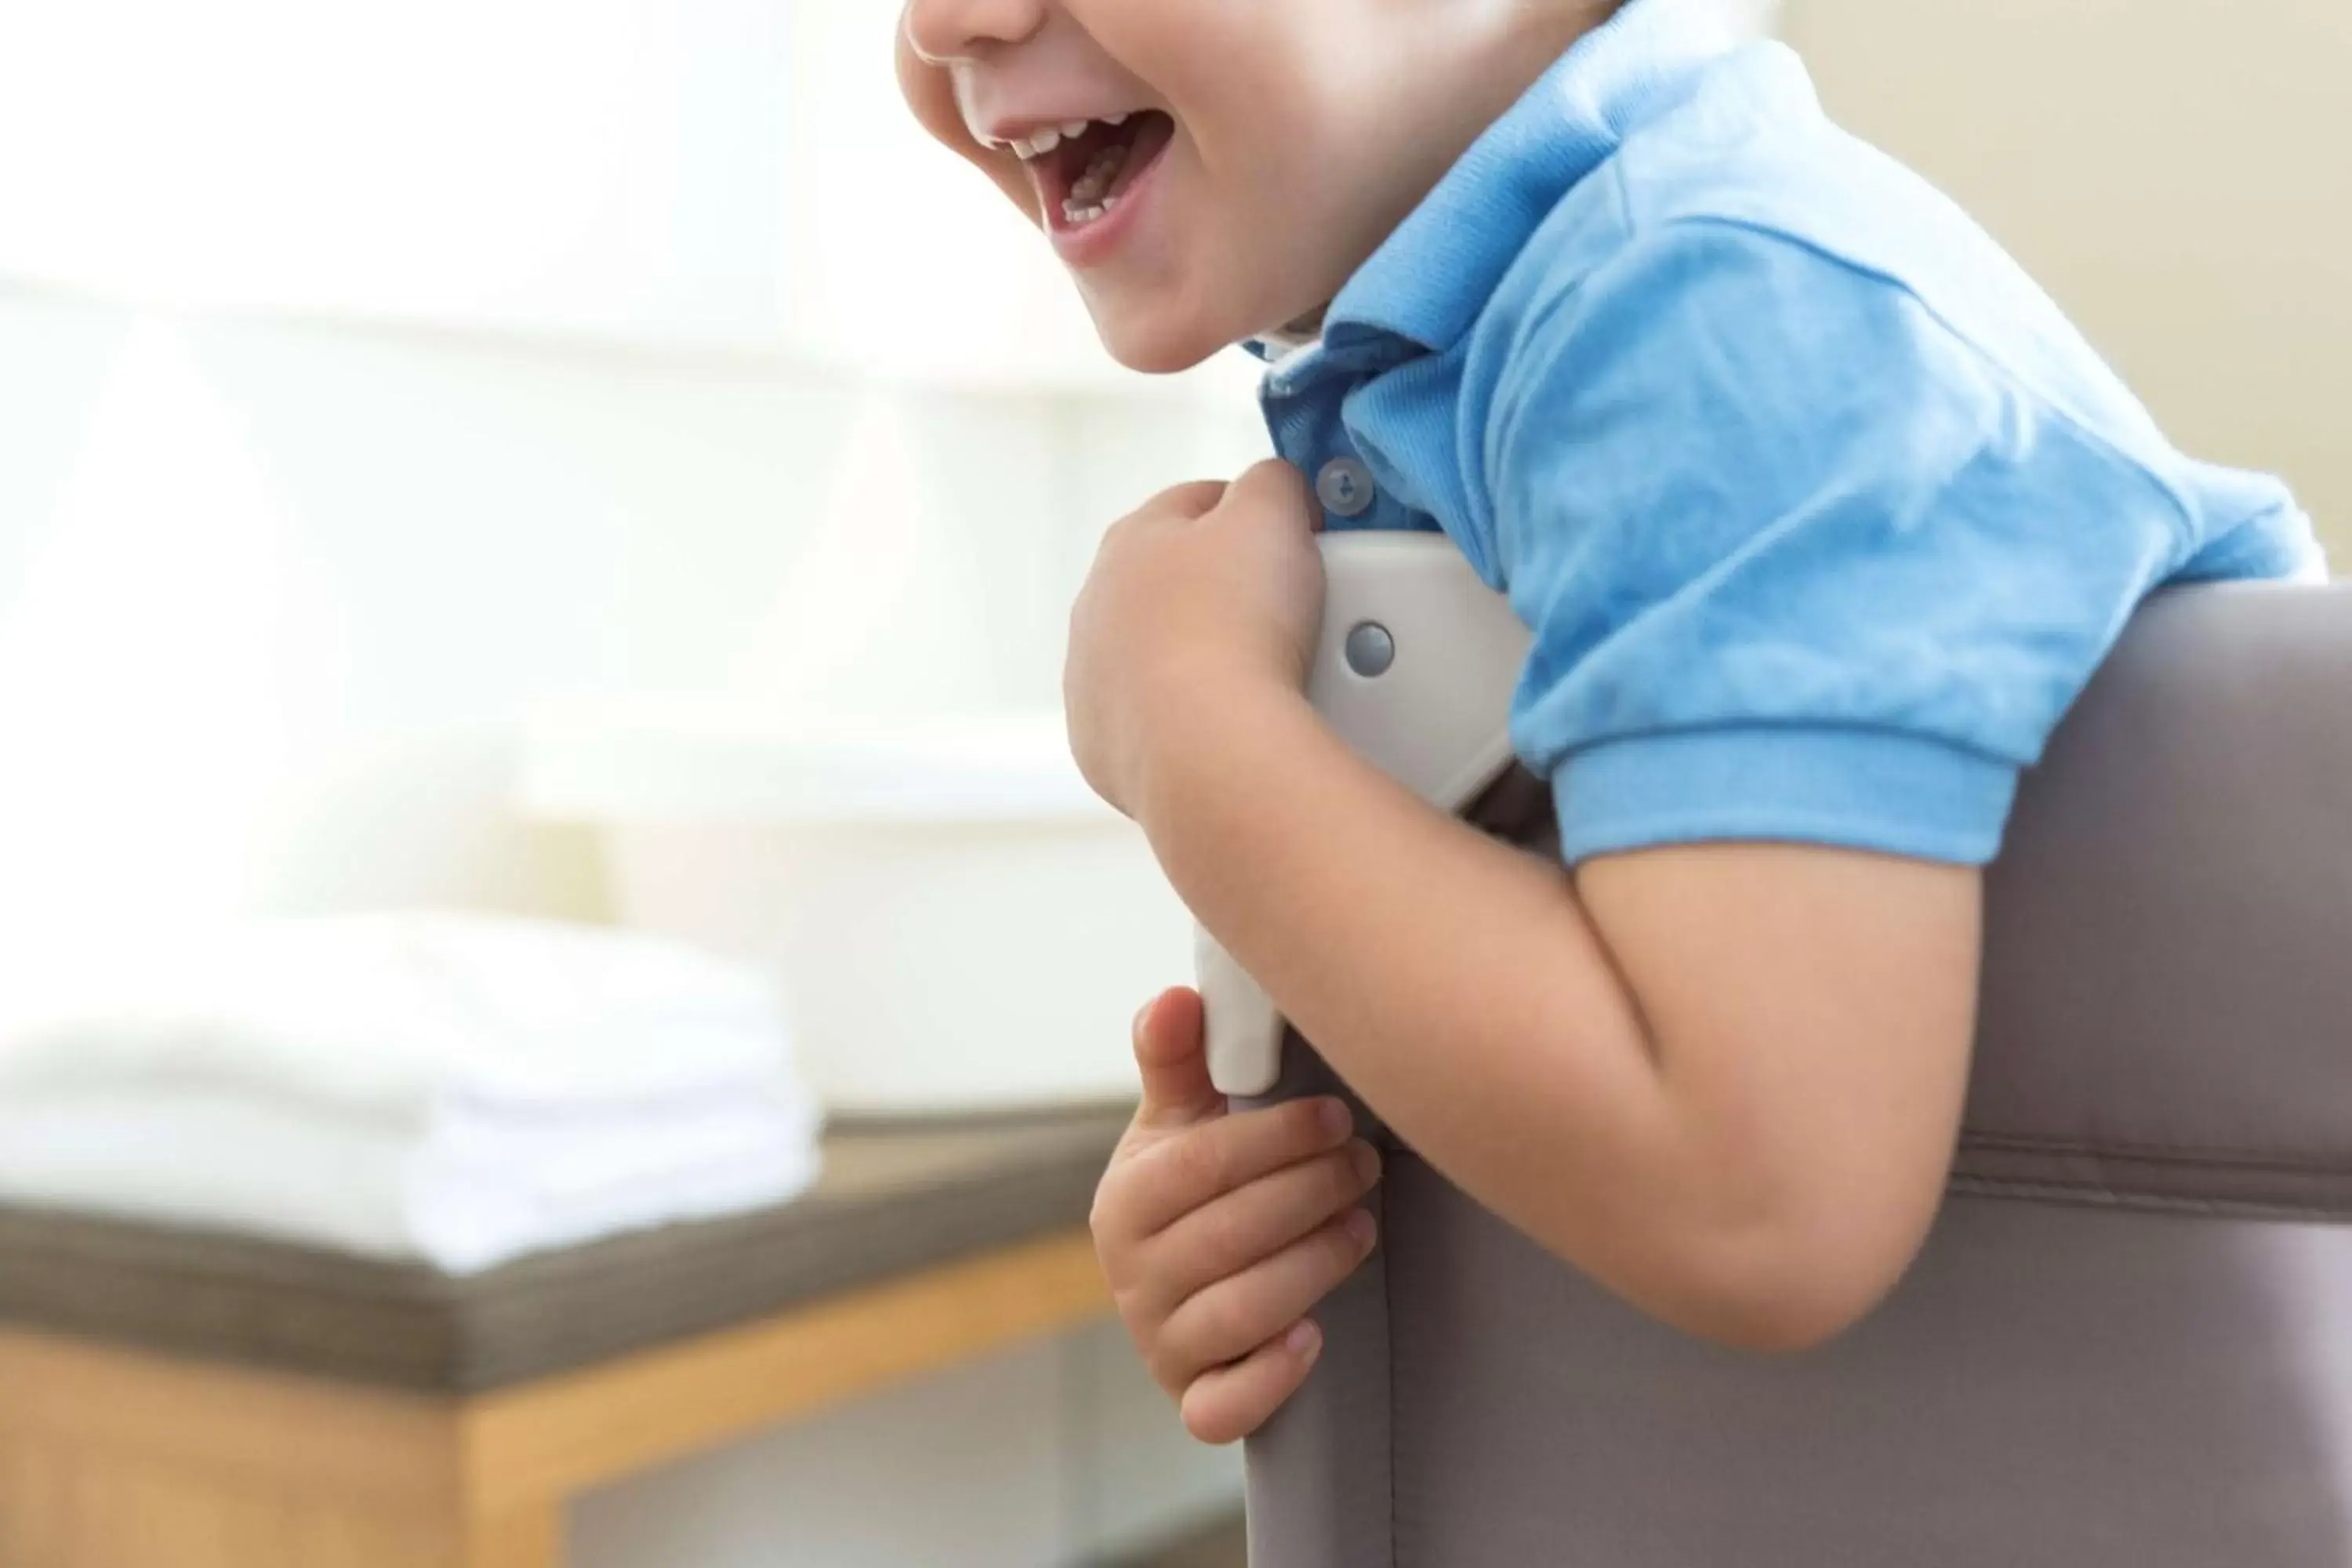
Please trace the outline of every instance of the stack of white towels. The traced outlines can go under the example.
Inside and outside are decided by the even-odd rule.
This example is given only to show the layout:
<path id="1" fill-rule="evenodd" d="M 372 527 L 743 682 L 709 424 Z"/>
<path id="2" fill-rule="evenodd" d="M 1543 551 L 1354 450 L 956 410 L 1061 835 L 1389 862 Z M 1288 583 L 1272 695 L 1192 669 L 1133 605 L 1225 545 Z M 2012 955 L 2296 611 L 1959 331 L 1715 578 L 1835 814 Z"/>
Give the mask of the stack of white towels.
<path id="1" fill-rule="evenodd" d="M 639 935 L 478 916 L 405 914 L 278 922 L 184 938 L 75 973 L 57 966 L 0 984 L 0 1202 L 257 1235 L 472 1274 L 525 1254 L 646 1226 L 762 1207 L 794 1197 L 816 1177 L 820 1114 L 796 1072 L 782 1009 L 764 978 L 681 946 Z"/>

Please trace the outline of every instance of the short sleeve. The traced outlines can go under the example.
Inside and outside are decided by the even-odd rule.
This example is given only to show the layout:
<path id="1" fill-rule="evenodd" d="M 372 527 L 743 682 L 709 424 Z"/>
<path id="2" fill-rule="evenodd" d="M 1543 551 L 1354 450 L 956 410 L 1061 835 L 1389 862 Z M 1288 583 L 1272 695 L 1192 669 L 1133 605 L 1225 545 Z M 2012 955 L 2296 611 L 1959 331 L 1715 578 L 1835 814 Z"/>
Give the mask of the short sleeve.
<path id="1" fill-rule="evenodd" d="M 1513 707 L 1514 740 L 1522 757 L 1553 781 L 1568 858 L 1703 839 L 1798 840 L 1975 865 L 1996 855 L 2021 770 L 2031 764 L 2145 594 L 2179 563 L 2188 525 L 2182 504 L 2156 477 L 2032 396 L 1900 286 L 1777 234 L 1711 219 L 1661 226 L 1524 316 L 1501 356 L 1481 444 L 1497 572 L 1537 639 Z"/>

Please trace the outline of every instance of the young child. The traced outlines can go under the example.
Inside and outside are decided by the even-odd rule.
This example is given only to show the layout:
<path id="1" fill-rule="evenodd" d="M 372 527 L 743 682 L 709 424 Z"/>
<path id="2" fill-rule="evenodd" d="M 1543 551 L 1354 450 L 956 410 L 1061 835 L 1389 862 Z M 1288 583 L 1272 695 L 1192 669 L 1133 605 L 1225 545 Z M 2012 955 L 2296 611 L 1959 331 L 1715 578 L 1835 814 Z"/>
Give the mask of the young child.
<path id="1" fill-rule="evenodd" d="M 1171 372 L 1245 339 L 1273 360 L 1263 395 L 1282 462 L 1162 495 L 1111 530 L 1073 618 L 1066 691 L 1074 749 L 1094 786 L 1143 826 L 1174 886 L 1372 1111 L 1463 1190 L 1641 1309 L 1701 1336 L 1761 1350 L 1809 1347 L 1857 1321 L 1891 1288 L 1924 1240 L 1952 1160 L 1972 1037 L 1982 866 L 1995 855 L 2017 781 L 2146 595 L 2168 582 L 2326 574 L 2307 521 L 2278 482 L 2187 459 L 2015 263 L 1928 185 L 1828 122 L 1790 52 L 1752 42 L 1717 0 L 910 0 L 898 64 L 912 108 L 1041 224 L 1119 361 Z M 1376 1159 L 1333 1101 L 1231 1115 L 1205 1077 L 1197 999 L 1171 992 L 1137 1020 L 1144 1104 L 1097 1195 L 1094 1229 L 1127 1326 L 1199 1437 L 1249 1434 L 1299 1384 L 1320 1346 L 1309 1310 L 1368 1254 Z M 1506 847 L 1426 807 L 1346 750 L 1301 695 L 1319 606 L 1318 526 L 1442 529 L 1536 633 L 1512 715 L 1518 754 L 1554 785 L 1566 868 Z"/>

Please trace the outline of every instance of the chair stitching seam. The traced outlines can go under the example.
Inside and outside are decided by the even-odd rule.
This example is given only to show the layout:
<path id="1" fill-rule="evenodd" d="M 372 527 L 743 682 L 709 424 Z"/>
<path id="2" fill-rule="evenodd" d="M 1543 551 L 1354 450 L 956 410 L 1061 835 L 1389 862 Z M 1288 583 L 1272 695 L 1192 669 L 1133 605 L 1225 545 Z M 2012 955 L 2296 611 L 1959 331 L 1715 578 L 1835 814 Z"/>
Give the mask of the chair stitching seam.
<path id="1" fill-rule="evenodd" d="M 2200 1197 L 2088 1184 L 2078 1184 L 1960 1174 L 1954 1177 L 1949 1186 L 1954 1193 L 1994 1198 L 2042 1199 L 2086 1206 L 2132 1209 L 2137 1211 L 2182 1214 L 2218 1218 L 2260 1218 L 2339 1223 L 2352 1222 L 2352 1205 L 2298 1205 L 2264 1200 Z"/>
<path id="2" fill-rule="evenodd" d="M 2280 1153 L 2178 1144 L 2123 1141 L 2093 1142 L 2027 1134 L 2008 1134 L 1965 1131 L 1960 1142 L 1960 1151 L 1978 1150 L 2082 1156 L 2140 1163 L 2174 1163 L 2233 1167 L 2252 1170 L 2352 1175 L 2352 1150 L 2338 1157 L 2284 1155 Z"/>

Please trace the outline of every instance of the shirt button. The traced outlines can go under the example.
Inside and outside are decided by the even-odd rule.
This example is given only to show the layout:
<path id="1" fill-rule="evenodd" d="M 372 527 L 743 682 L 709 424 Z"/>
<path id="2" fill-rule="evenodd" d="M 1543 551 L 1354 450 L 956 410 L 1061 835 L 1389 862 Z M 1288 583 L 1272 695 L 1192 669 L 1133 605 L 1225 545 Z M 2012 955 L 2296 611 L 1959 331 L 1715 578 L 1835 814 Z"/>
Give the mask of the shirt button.
<path id="1" fill-rule="evenodd" d="M 1360 461 L 1351 458 L 1338 458 L 1324 465 L 1316 480 L 1317 498 L 1327 510 L 1339 517 L 1351 519 L 1360 516 L 1372 506 L 1376 492 L 1369 469 Z"/>

